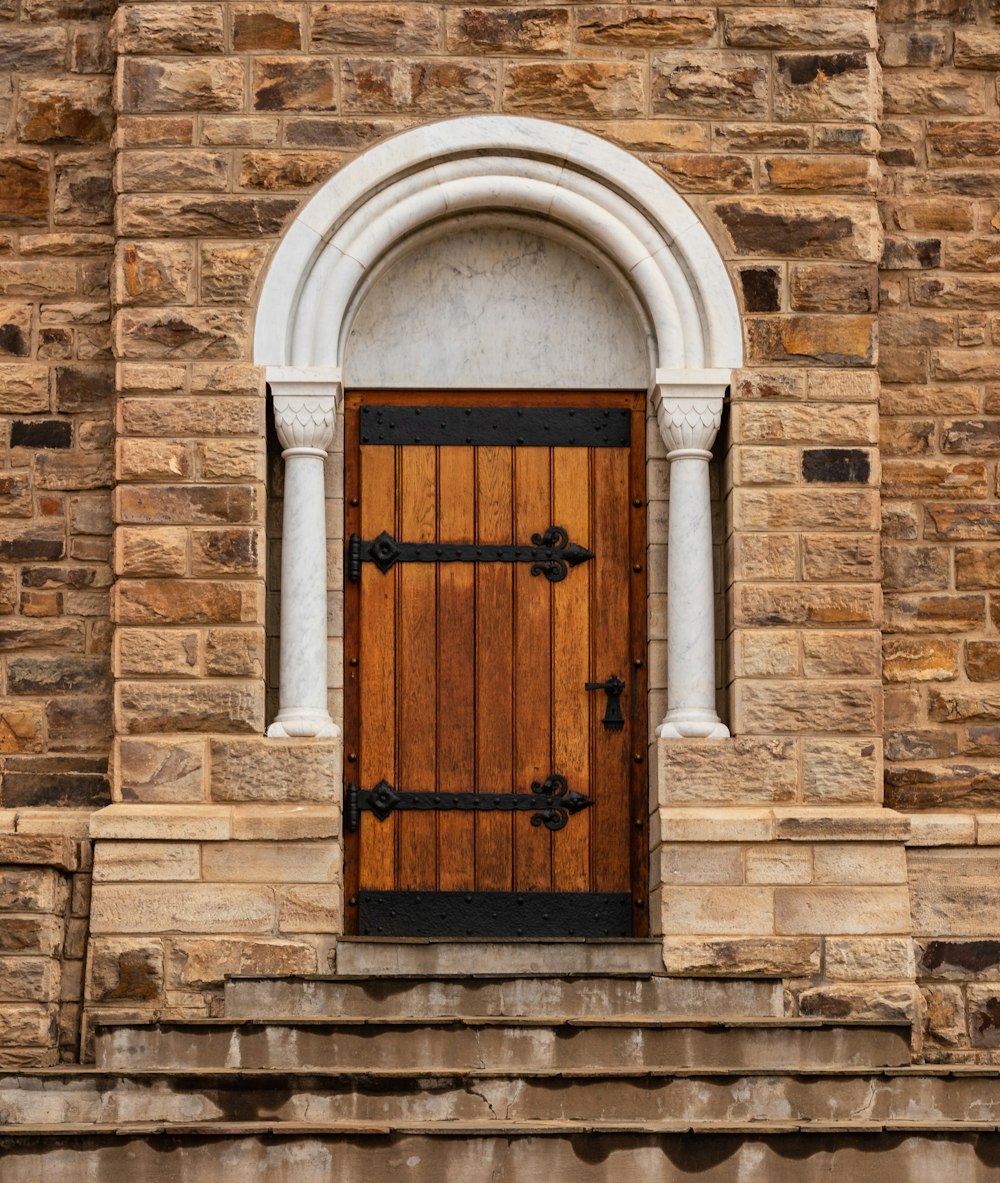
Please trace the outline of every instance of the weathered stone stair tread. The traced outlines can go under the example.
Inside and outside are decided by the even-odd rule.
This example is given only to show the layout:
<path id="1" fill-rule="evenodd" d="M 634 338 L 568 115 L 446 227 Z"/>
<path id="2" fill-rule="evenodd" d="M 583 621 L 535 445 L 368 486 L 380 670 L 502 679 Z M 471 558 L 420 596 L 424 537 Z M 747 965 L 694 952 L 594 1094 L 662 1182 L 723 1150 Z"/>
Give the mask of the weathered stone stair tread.
<path id="1" fill-rule="evenodd" d="M 774 1017 L 783 1015 L 783 994 L 780 982 L 761 980 L 678 979 L 660 975 L 621 974 L 609 976 L 564 974 L 528 976 L 397 976 L 376 979 L 366 975 L 313 975 L 290 978 L 232 976 L 226 981 L 224 1014 L 228 1017 L 282 1016 L 329 1017 L 354 1014 L 375 1017 L 384 1012 L 411 1013 L 423 1017 L 437 1014 L 548 1015 L 621 1014 L 652 1013 L 692 1018 L 719 1015 Z"/>
<path id="2" fill-rule="evenodd" d="M 911 1024 L 880 1019 L 845 1018 L 834 1021 L 810 1016 L 684 1016 L 655 1014 L 544 1016 L 452 1014 L 448 1015 L 418 1016 L 404 1014 L 380 1016 L 288 1016 L 203 1018 L 199 1017 L 180 1020 L 120 1019 L 95 1015 L 91 1023 L 95 1029 L 219 1030 L 228 1028 L 263 1027 L 402 1027 L 411 1028 L 460 1026 L 469 1027 L 551 1027 L 610 1028 L 705 1029 L 732 1028 L 747 1029 L 834 1030 L 844 1028 L 873 1028 L 909 1032 Z"/>
<path id="3" fill-rule="evenodd" d="M 436 1137 L 462 1137 L 569 1136 L 586 1133 L 650 1135 L 683 1133 L 750 1134 L 788 1134 L 797 1133 L 834 1134 L 900 1132 L 967 1133 L 1000 1131 L 1000 1122 L 952 1121 L 775 1121 L 743 1122 L 711 1121 L 533 1121 L 527 1120 L 384 1122 L 285 1122 L 270 1120 L 229 1122 L 182 1122 L 68 1123 L 0 1126 L 0 1138 L 64 1135 L 79 1136 L 101 1135 L 134 1136 L 161 1134 L 205 1136 L 318 1135 L 418 1135 Z"/>

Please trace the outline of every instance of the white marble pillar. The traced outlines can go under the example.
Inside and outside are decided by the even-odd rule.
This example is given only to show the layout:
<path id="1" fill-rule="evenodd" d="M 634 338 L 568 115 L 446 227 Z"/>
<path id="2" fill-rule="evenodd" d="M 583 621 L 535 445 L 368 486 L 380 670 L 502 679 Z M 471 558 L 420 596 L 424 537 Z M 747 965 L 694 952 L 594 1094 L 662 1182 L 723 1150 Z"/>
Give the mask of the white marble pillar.
<path id="1" fill-rule="evenodd" d="M 653 390 L 653 402 L 670 465 L 668 533 L 667 682 L 667 712 L 655 733 L 660 738 L 726 738 L 730 733 L 716 712 L 713 556 L 709 467 L 712 445 L 719 429 L 729 374 L 725 371 L 678 372 L 669 379 L 658 370 Z"/>
<path id="2" fill-rule="evenodd" d="M 268 367 L 267 380 L 272 392 L 275 422 L 285 464 L 281 565 L 279 692 L 279 713 L 266 732 L 271 737 L 334 737 L 341 731 L 329 716 L 327 702 L 327 569 L 324 468 L 327 451 L 334 439 L 337 407 L 343 393 L 339 370 Z"/>

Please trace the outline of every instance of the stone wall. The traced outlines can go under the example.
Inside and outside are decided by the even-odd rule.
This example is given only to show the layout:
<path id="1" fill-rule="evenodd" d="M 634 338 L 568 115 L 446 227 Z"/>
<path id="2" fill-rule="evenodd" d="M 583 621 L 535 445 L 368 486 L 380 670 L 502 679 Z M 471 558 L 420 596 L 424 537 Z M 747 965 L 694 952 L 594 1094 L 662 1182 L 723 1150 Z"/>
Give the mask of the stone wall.
<path id="1" fill-rule="evenodd" d="M 44 818 L 0 810 L 0 1067 L 13 1068 L 49 1065 L 78 1060 L 84 960 L 87 943 L 90 879 L 90 843 L 85 839 L 67 838 L 63 832 L 71 828 L 64 817 L 57 819 L 48 833 Z"/>
<path id="2" fill-rule="evenodd" d="M 109 266 L 113 245 L 113 199 L 110 150 L 114 124 L 111 77 L 115 63 L 107 35 L 112 3 L 52 0 L 0 5 L 0 432 L 0 807 L 97 806 L 108 802 L 107 759 L 111 733 L 108 605 L 114 380 L 110 337 Z"/>
<path id="3" fill-rule="evenodd" d="M 1000 197 L 996 167 L 1000 142 L 996 70 L 1000 60 L 997 4 L 953 0 L 886 0 L 880 8 L 885 107 L 881 204 L 887 233 L 881 268 L 881 343 L 884 548 L 887 800 L 901 809 L 996 808 L 998 795 L 1000 626 L 996 455 L 1000 454 L 1000 323 L 995 315 L 1000 261 Z"/>

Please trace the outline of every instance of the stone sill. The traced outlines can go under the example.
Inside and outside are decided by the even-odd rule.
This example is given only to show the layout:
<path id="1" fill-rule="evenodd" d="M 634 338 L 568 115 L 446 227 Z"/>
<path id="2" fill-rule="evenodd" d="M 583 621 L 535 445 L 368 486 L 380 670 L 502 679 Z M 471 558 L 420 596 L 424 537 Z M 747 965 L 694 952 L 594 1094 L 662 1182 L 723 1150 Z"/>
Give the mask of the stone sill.
<path id="1" fill-rule="evenodd" d="M 651 820 L 654 842 L 701 842 L 705 843 L 795 841 L 843 841 L 906 842 L 910 835 L 910 818 L 885 807 L 819 807 L 803 805 L 784 805 L 761 807 L 664 807 L 655 812 Z"/>
<path id="2" fill-rule="evenodd" d="M 267 805 L 151 805 L 113 804 L 93 814 L 90 820 L 90 836 L 95 839 L 214 841 L 237 840 L 286 840 L 335 838 L 340 836 L 340 807 L 335 805 L 304 805 L 293 803 L 279 803 Z"/>
<path id="3" fill-rule="evenodd" d="M 90 810 L 28 808 L 20 807 L 16 809 L 0 809 L 0 835 L 11 834 L 51 835 L 56 838 L 79 840 L 88 838 L 90 819 L 100 806 Z"/>
<path id="4" fill-rule="evenodd" d="M 80 866 L 79 848 L 77 842 L 67 836 L 33 833 L 0 833 L 0 865 L 51 867 L 70 872 L 78 870 Z"/>

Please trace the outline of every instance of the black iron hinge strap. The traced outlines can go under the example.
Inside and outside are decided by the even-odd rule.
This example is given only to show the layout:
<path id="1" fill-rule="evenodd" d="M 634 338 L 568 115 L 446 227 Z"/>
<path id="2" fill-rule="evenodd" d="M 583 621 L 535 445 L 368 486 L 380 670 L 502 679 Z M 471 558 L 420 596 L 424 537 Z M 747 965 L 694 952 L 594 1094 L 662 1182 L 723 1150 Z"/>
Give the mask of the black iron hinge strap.
<path id="1" fill-rule="evenodd" d="M 454 562 L 493 563 L 531 563 L 531 575 L 543 575 L 551 582 L 559 582 L 566 577 L 568 570 L 592 559 L 595 554 L 579 544 L 570 542 L 567 531 L 559 526 L 551 526 L 542 533 L 532 534 L 532 546 L 464 543 L 459 544 L 399 542 L 385 530 L 373 540 L 364 540 L 354 533 L 348 543 L 347 568 L 348 578 L 353 582 L 359 582 L 362 562 L 372 562 L 386 574 L 396 563 L 409 562 L 439 563 Z"/>
<path id="2" fill-rule="evenodd" d="M 569 816 L 593 805 L 594 801 L 585 795 L 569 789 L 567 779 L 560 774 L 552 774 L 543 782 L 532 782 L 531 793 L 497 793 L 401 791 L 383 779 L 370 791 L 353 784 L 348 784 L 345 795 L 344 820 L 345 829 L 350 832 L 357 831 L 360 811 L 370 812 L 382 822 L 393 812 L 411 810 L 493 812 L 530 812 L 532 825 L 544 826 L 553 831 L 561 829 L 566 825 Z"/>

